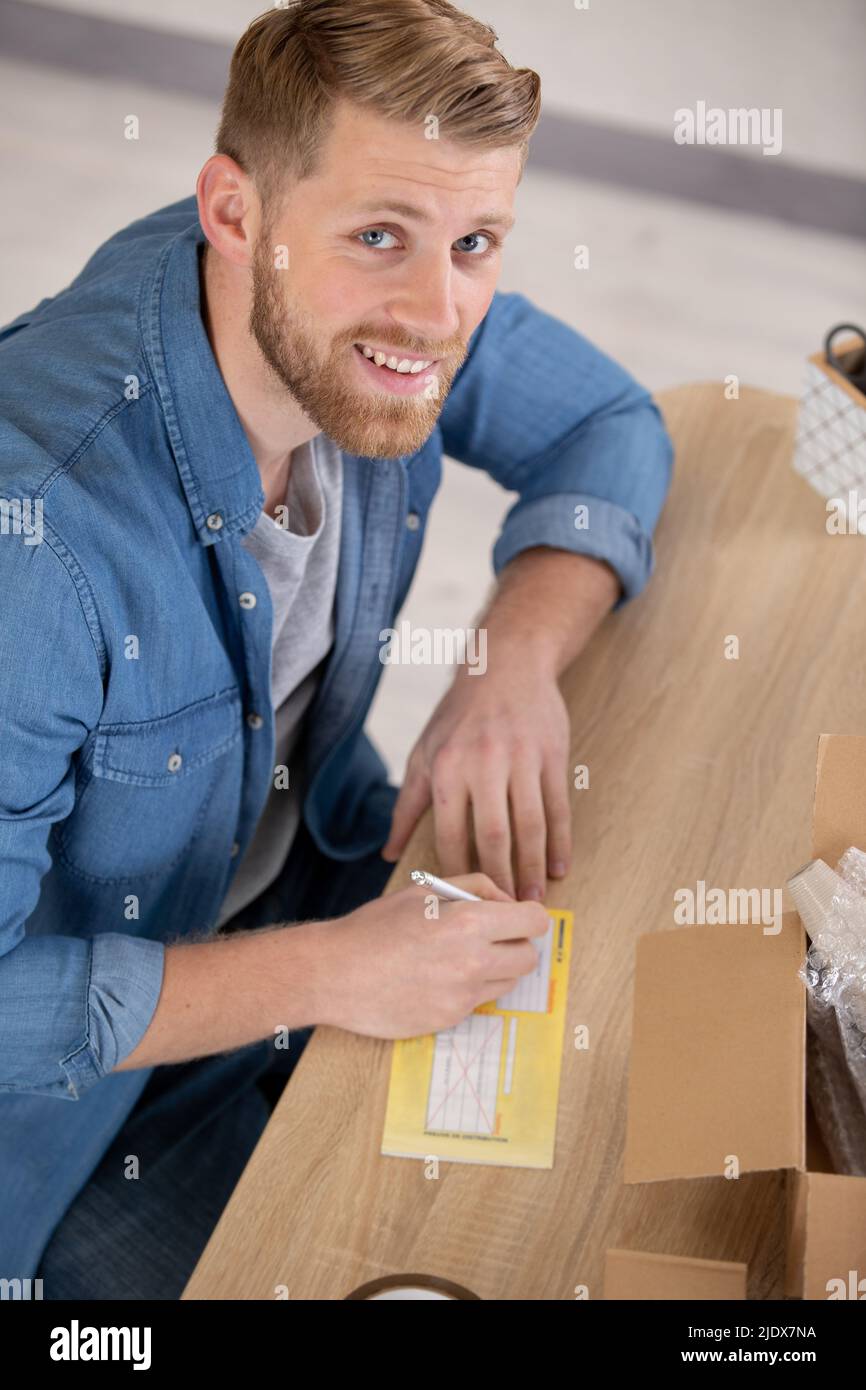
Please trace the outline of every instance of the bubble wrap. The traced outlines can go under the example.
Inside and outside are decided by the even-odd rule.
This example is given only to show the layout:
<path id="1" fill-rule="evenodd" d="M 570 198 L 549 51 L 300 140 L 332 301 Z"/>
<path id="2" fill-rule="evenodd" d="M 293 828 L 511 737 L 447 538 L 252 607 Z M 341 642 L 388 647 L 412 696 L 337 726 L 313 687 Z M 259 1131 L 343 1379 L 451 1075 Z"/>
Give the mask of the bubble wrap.
<path id="1" fill-rule="evenodd" d="M 866 1177 L 866 854 L 851 846 L 838 862 L 836 884 L 821 925 L 815 930 L 801 976 L 807 988 L 809 1098 L 836 1172 Z"/>

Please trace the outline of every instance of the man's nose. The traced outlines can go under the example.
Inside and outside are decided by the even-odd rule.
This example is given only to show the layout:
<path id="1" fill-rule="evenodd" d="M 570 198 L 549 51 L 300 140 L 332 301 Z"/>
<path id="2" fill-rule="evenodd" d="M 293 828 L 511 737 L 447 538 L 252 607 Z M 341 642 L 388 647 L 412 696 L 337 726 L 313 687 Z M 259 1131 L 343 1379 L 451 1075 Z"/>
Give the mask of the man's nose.
<path id="1" fill-rule="evenodd" d="M 402 265 L 399 285 L 392 287 L 388 305 L 391 318 L 431 347 L 444 346 L 459 336 L 460 318 L 456 297 L 454 267 L 449 253 L 440 255 L 413 258 Z"/>

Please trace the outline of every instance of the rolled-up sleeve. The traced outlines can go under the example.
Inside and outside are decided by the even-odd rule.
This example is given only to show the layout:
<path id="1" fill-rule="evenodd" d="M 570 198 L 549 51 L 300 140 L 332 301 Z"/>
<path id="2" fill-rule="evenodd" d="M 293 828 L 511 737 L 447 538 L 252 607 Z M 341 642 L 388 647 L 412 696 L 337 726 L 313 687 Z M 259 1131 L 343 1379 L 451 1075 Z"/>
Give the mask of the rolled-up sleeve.
<path id="1" fill-rule="evenodd" d="M 112 1070 L 134 1049 L 146 1030 L 158 1004 L 164 969 L 164 943 L 110 932 L 89 940 L 60 935 L 26 937 L 0 958 L 0 1092 L 29 1092 L 74 1100 Z"/>
<path id="2" fill-rule="evenodd" d="M 158 1003 L 164 967 L 164 943 L 120 933 L 64 934 L 61 921 L 57 933 L 28 933 L 26 924 L 39 898 L 41 880 L 52 864 L 47 842 L 52 824 L 69 816 L 75 797 L 74 755 L 98 720 L 102 704 L 101 662 L 91 623 L 85 615 L 89 600 L 84 582 L 61 543 L 44 535 L 40 543 L 26 544 L 22 534 L 0 534 L 0 728 L 3 732 L 0 765 L 0 1092 L 28 1092 L 74 1100 L 124 1059 L 144 1034 Z"/>
<path id="3" fill-rule="evenodd" d="M 622 588 L 617 608 L 641 592 L 654 568 L 652 536 L 670 486 L 674 456 L 672 443 L 653 397 L 621 367 L 565 323 L 535 307 L 521 294 L 497 294 L 470 344 L 469 355 L 455 382 L 440 417 L 444 450 L 458 461 L 486 470 L 501 486 L 519 495 L 506 516 L 492 556 L 496 574 L 520 551 L 537 546 L 552 546 L 606 561 L 619 577 Z"/>

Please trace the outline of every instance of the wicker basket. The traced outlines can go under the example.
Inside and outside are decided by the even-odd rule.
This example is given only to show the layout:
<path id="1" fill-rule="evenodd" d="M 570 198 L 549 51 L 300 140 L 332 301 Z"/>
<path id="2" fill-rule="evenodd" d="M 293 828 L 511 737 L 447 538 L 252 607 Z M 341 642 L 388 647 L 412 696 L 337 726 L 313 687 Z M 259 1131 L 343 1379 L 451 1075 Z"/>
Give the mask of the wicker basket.
<path id="1" fill-rule="evenodd" d="M 851 489 L 866 492 L 866 395 L 863 388 L 866 384 L 866 352 L 862 331 L 851 325 L 841 325 L 827 335 L 825 350 L 808 359 L 806 383 L 801 401 L 794 459 L 794 468 L 825 498 L 843 496 Z M 835 350 L 832 345 L 833 338 L 846 328 L 860 334 L 862 339 L 848 338 Z"/>

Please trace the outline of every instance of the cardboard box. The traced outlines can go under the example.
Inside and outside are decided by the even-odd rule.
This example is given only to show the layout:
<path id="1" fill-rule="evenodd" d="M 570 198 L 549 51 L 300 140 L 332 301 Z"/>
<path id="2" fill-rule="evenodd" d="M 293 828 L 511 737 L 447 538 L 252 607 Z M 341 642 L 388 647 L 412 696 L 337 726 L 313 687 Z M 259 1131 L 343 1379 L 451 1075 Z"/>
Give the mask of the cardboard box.
<path id="1" fill-rule="evenodd" d="M 707 1301 L 745 1300 L 747 1265 L 739 1263 L 669 1256 L 624 1250 L 611 1249 L 606 1252 L 604 1287 L 604 1300 Z"/>
<path id="2" fill-rule="evenodd" d="M 808 943 L 797 913 L 787 912 L 778 934 L 765 934 L 760 924 L 679 927 L 643 935 L 638 941 L 624 1177 L 626 1183 L 725 1175 L 736 1161 L 739 1173 L 782 1169 L 788 1172 L 786 1296 L 810 1299 L 828 1299 L 828 1280 L 849 1281 L 848 1297 L 866 1296 L 866 1178 L 835 1175 L 809 1116 L 806 1091 L 806 994 L 798 975 Z M 812 831 L 813 854 L 834 867 L 850 844 L 866 849 L 866 737 L 820 735 Z"/>

